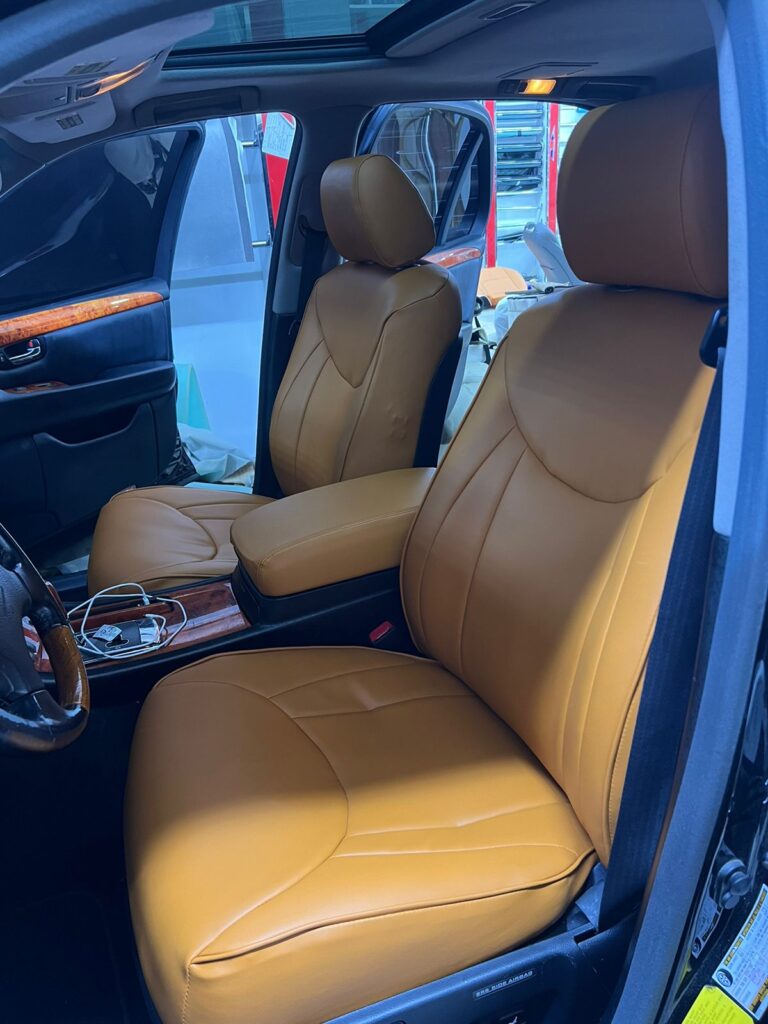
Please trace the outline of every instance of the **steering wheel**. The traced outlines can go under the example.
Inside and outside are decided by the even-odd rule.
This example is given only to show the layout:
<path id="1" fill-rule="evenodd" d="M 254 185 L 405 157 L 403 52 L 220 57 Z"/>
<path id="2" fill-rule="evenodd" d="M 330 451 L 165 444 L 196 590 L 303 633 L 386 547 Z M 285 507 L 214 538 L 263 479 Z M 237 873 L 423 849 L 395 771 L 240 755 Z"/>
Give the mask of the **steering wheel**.
<path id="1" fill-rule="evenodd" d="M 90 704 L 89 689 L 85 667 L 63 607 L 26 554 L 9 533 L 0 525 L 0 752 L 47 752 L 65 747 L 81 734 L 87 722 Z M 47 650 L 56 684 L 56 696 L 44 686 L 34 666 L 25 640 L 22 621 L 25 616 L 32 622 Z"/>

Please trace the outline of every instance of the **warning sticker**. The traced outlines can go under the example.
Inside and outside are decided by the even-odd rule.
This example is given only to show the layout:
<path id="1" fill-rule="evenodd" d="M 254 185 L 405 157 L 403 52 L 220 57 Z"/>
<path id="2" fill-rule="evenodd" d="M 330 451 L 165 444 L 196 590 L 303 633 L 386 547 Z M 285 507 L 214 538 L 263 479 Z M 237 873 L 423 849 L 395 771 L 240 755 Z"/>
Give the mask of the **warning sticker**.
<path id="1" fill-rule="evenodd" d="M 763 885 L 748 918 L 733 944 L 714 973 L 713 978 L 737 1002 L 760 1020 L 768 1007 L 768 886 Z"/>
<path id="2" fill-rule="evenodd" d="M 267 114 L 262 146 L 262 150 L 265 155 L 276 156 L 287 160 L 290 156 L 296 129 L 295 123 L 291 117 L 280 112 L 274 112 Z"/>
<path id="3" fill-rule="evenodd" d="M 745 1012 L 722 991 L 712 986 L 707 986 L 700 992 L 684 1019 L 683 1024 L 750 1024 L 751 1020 L 750 1016 Z"/>

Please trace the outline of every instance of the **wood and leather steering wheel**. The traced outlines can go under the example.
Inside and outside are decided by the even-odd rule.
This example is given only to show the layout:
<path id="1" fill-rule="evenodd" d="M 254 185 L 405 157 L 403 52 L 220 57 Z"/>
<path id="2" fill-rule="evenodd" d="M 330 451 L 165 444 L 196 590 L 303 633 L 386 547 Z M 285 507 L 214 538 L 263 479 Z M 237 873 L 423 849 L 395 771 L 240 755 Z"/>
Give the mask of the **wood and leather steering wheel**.
<path id="1" fill-rule="evenodd" d="M 28 557 L 11 535 L 0 525 L 0 752 L 47 752 L 65 747 L 81 734 L 87 722 L 90 702 L 87 676 L 82 657 L 63 608 Z M 29 617 L 48 653 L 56 685 L 55 694 L 44 685 L 32 662 L 23 631 L 23 617 Z"/>

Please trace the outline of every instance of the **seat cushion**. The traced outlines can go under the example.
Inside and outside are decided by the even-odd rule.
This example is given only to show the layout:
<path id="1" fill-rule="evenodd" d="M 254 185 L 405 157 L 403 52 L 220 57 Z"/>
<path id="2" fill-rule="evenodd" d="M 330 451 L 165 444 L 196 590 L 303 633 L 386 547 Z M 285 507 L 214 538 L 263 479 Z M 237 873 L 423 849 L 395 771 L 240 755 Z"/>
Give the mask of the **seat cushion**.
<path id="1" fill-rule="evenodd" d="M 234 570 L 237 560 L 230 538 L 231 526 L 237 518 L 272 500 L 266 497 L 212 489 L 161 486 L 129 490 L 117 494 L 101 511 L 94 535 L 88 571 L 89 592 L 93 594 L 106 587 L 125 582 L 138 582 L 151 589 L 178 586 L 228 574 Z"/>
<path id="2" fill-rule="evenodd" d="M 324 648 L 247 652 L 210 658 L 166 677 L 151 693 L 140 716 L 132 754 L 126 809 L 127 856 L 133 921 L 145 977 L 164 1024 L 269 1021 L 278 1024 L 316 1024 L 482 960 L 532 937 L 560 916 L 579 891 L 594 860 L 591 844 L 564 796 L 521 741 L 457 679 L 432 661 L 367 649 Z"/>

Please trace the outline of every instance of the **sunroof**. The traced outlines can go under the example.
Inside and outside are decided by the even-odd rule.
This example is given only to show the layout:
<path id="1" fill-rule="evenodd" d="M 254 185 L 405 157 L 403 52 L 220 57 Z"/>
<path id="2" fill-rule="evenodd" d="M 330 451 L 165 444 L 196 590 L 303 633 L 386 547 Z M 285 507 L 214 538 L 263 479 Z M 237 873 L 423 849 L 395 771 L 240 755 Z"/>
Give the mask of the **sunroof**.
<path id="1" fill-rule="evenodd" d="M 214 9 L 214 25 L 205 32 L 185 39 L 177 44 L 175 51 L 202 51 L 246 47 L 261 47 L 270 43 L 279 44 L 294 40 L 320 40 L 335 37 L 351 38 L 361 36 L 389 15 L 403 6 L 409 0 L 258 0 L 254 2 L 230 3 Z"/>

